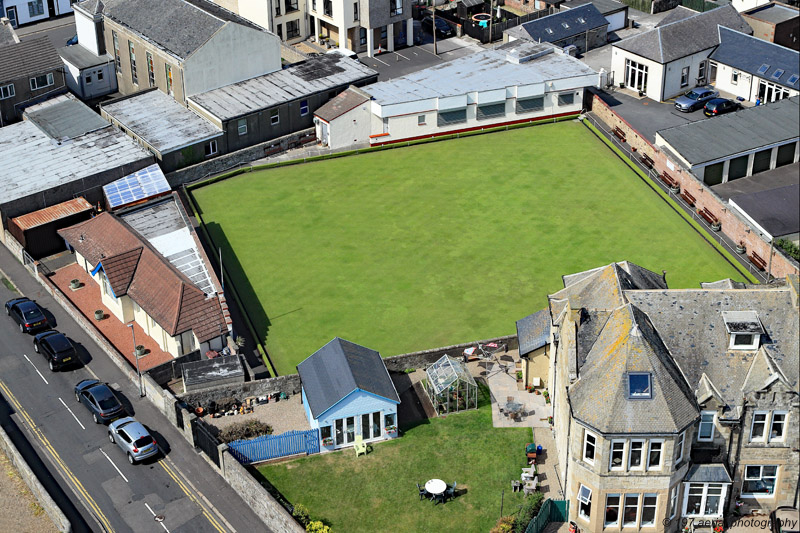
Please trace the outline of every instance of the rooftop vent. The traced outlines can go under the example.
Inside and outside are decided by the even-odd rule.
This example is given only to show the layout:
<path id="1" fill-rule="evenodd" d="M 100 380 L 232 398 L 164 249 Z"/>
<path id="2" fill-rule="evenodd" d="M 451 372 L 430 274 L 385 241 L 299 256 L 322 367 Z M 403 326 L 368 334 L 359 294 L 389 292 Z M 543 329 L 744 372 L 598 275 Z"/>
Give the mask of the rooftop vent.
<path id="1" fill-rule="evenodd" d="M 547 44 L 531 43 L 522 43 L 518 46 L 507 51 L 506 56 L 506 60 L 511 63 L 520 64 L 525 63 L 553 52 L 553 47 Z"/>
<path id="2" fill-rule="evenodd" d="M 724 311 L 722 315 L 726 330 L 730 337 L 728 350 L 757 350 L 760 344 L 761 336 L 765 331 L 755 311 Z"/>

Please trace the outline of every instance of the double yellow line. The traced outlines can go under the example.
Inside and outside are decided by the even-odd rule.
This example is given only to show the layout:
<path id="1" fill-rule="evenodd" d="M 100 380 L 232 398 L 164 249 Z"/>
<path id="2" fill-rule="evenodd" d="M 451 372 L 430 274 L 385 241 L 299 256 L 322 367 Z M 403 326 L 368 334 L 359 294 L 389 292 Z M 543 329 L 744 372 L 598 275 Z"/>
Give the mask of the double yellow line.
<path id="1" fill-rule="evenodd" d="M 168 465 L 164 459 L 160 459 L 158 463 L 175 482 L 188 498 L 196 504 L 202 511 L 202 513 L 212 526 L 220 533 L 226 533 L 226 529 L 222 527 L 218 521 L 214 518 L 206 508 L 189 489 L 184 483 L 178 474 Z"/>
<path id="2" fill-rule="evenodd" d="M 83 498 L 93 514 L 105 531 L 110 532 L 114 531 L 110 523 L 101 510 L 99 506 L 80 482 L 62 460 L 49 441 L 5 384 L 4 382 L 0 381 L 0 388 L 4 394 L 12 404 L 14 408 L 24 421 L 31 431 L 51 456 L 56 465 L 73 485 L 80 498 Z"/>

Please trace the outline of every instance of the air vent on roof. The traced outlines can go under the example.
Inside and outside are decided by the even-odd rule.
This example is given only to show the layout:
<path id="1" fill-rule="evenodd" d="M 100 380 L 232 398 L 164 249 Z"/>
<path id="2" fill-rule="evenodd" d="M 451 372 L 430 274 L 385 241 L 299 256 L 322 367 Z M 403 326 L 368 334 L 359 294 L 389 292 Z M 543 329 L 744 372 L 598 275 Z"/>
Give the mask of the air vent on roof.
<path id="1" fill-rule="evenodd" d="M 790 85 L 796 84 L 799 78 L 800 80 L 800 78 L 797 74 L 793 74 L 787 81 L 787 84 Z"/>
<path id="2" fill-rule="evenodd" d="M 578 19 L 577 19 L 580 24 L 585 24 L 586 22 L 584 18 L 582 17 L 578 17 Z"/>
<path id="3" fill-rule="evenodd" d="M 761 75 L 765 74 L 769 68 L 769 65 L 767 64 L 762 64 L 760 68 L 758 69 L 757 73 Z"/>
<path id="4" fill-rule="evenodd" d="M 779 80 L 784 73 L 785 71 L 782 69 L 777 69 L 771 76 L 771 78 L 775 80 Z"/>
<path id="5" fill-rule="evenodd" d="M 520 64 L 530 61 L 553 52 L 553 46 L 534 43 L 527 43 L 515 48 L 508 50 L 506 54 L 506 60 L 511 63 Z"/>
<path id="6" fill-rule="evenodd" d="M 569 26 L 566 22 L 562 22 L 562 26 L 566 29 L 570 28 L 569 27 Z"/>

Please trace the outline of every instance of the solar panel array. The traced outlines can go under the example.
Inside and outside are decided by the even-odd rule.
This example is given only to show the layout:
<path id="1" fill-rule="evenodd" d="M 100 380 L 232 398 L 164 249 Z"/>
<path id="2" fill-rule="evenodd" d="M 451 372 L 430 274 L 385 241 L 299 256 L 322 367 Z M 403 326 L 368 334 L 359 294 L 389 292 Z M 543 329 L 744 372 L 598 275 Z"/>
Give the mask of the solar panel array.
<path id="1" fill-rule="evenodd" d="M 154 164 L 127 176 L 108 184 L 103 187 L 109 209 L 117 208 L 167 192 L 172 190 L 158 164 Z"/>

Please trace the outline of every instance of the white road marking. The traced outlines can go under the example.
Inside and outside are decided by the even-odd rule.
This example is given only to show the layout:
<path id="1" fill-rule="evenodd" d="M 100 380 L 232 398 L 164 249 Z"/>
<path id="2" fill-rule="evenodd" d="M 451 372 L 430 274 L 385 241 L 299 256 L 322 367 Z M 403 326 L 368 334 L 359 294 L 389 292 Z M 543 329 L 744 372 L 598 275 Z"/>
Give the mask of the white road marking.
<path id="1" fill-rule="evenodd" d="M 88 365 L 84 365 L 84 366 L 94 378 L 100 381 L 99 377 L 98 377 Z"/>
<path id="2" fill-rule="evenodd" d="M 70 413 L 76 421 L 81 427 L 81 428 L 85 430 L 84 426 L 77 417 L 74 413 L 67 405 L 63 400 L 63 399 L 59 397 L 58 399 Z"/>
<path id="3" fill-rule="evenodd" d="M 100 450 L 101 452 L 117 471 L 122 478 L 123 478 L 126 483 L 130 482 L 129 481 L 120 470 L 116 465 L 105 452 L 101 449 Z"/>
<path id="4" fill-rule="evenodd" d="M 144 504 L 151 513 L 155 519 L 156 515 L 155 513 L 152 509 L 146 502 Z M 168 533 L 169 533 L 169 531 L 163 522 L 159 522 L 163 529 Z"/>
<path id="5" fill-rule="evenodd" d="M 45 384 L 49 385 L 48 381 L 45 378 L 28 357 L 26 354 L 23 354 L 25 358 L 33 367 L 37 373 L 45 383 Z"/>
<path id="6" fill-rule="evenodd" d="M 404 56 L 403 55 L 396 52 L 395 53 L 395 54 L 402 58 L 406 60 L 409 60 L 410 62 L 410 59 Z"/>
<path id="7" fill-rule="evenodd" d="M 377 58 L 373 57 L 372 59 L 375 61 L 377 61 L 387 66 L 391 66 L 389 64 Z"/>

